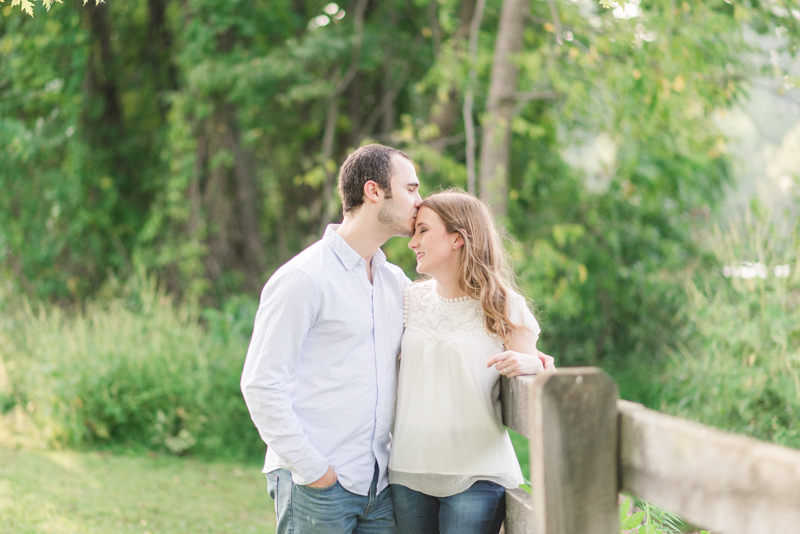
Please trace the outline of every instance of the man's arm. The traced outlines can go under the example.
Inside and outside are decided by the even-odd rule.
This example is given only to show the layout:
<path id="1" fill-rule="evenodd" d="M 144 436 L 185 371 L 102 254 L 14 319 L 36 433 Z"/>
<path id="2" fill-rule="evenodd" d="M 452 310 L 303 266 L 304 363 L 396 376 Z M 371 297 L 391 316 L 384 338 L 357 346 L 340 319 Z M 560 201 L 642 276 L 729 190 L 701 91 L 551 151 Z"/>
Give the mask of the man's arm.
<path id="1" fill-rule="evenodd" d="M 318 300 L 315 287 L 307 275 L 298 271 L 288 271 L 270 279 L 263 291 L 255 322 L 253 336 L 248 350 L 241 381 L 241 388 L 252 419 L 265 443 L 276 453 L 305 484 L 313 483 L 329 473 L 329 461 L 311 443 L 292 407 L 292 399 L 297 377 L 296 372 L 302 345 L 309 330 L 313 326 L 317 312 Z"/>

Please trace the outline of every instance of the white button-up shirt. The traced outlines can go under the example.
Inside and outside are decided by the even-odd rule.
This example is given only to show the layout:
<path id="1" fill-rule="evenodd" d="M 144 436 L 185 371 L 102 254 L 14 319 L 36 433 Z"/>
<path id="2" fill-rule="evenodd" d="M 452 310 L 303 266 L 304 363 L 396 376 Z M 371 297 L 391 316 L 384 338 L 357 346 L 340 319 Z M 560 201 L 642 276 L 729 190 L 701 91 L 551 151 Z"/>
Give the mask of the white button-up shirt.
<path id="1" fill-rule="evenodd" d="M 264 473 L 280 468 L 290 470 L 295 483 L 305 485 L 320 479 L 331 464 L 343 488 L 357 494 L 368 495 L 376 461 L 379 467 L 378 492 L 385 488 L 397 383 L 397 361 L 403 329 L 402 292 L 410 282 L 401 269 L 387 262 L 382 250 L 377 250 L 372 259 L 372 284 L 367 278 L 366 263 L 330 225 L 322 239 L 282 266 L 269 280 L 263 289 L 241 382 L 242 390 L 253 421 L 268 447 Z"/>

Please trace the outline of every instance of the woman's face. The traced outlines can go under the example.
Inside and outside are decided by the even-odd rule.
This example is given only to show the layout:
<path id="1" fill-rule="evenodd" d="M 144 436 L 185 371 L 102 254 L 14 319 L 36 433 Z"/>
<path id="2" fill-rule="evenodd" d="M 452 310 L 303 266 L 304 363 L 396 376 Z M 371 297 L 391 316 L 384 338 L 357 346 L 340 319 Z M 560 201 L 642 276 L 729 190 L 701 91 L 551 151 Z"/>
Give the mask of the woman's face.
<path id="1" fill-rule="evenodd" d="M 444 223 L 437 213 L 425 206 L 419 209 L 415 224 L 415 231 L 408 247 L 415 251 L 417 258 L 417 273 L 433 276 L 451 274 L 457 275 L 460 264 L 461 246 L 464 242 L 458 233 L 448 233 Z"/>

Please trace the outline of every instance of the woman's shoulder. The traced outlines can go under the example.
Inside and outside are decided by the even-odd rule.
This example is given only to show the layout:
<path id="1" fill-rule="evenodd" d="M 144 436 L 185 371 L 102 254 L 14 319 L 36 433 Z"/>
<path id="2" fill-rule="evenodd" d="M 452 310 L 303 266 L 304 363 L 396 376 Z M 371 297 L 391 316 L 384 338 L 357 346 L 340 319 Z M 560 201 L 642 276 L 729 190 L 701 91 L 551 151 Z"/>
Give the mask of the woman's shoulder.
<path id="1" fill-rule="evenodd" d="M 540 332 L 540 327 L 531 309 L 527 298 L 511 288 L 508 292 L 507 300 L 509 308 L 509 315 L 513 323 L 532 331 L 538 335 Z"/>
<path id="2" fill-rule="evenodd" d="M 404 295 L 412 296 L 430 292 L 434 286 L 435 281 L 432 279 L 418 279 L 411 284 L 406 287 L 404 291 Z"/>
<path id="3" fill-rule="evenodd" d="M 429 279 L 420 279 L 407 286 L 404 290 L 403 295 L 404 323 L 406 325 L 408 324 L 408 320 L 410 308 L 412 308 L 412 303 L 414 303 L 414 308 L 418 308 L 420 300 L 424 298 L 431 289 L 433 280 Z"/>

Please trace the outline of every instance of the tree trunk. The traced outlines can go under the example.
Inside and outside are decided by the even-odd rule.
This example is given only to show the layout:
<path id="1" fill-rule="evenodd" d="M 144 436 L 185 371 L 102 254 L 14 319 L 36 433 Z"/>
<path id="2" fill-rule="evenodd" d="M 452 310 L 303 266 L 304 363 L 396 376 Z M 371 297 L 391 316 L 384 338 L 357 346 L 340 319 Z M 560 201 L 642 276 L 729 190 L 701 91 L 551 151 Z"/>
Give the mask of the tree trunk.
<path id="1" fill-rule="evenodd" d="M 510 126 L 514 111 L 514 97 L 516 90 L 518 71 L 511 58 L 522 49 L 524 23 L 529 7 L 528 0 L 504 0 L 502 9 L 494 55 L 491 82 L 486 108 L 486 118 L 483 127 L 479 188 L 480 197 L 492 207 L 496 215 L 504 217 L 507 213 L 508 181 L 508 172 L 510 157 Z"/>
<path id="2" fill-rule="evenodd" d="M 258 201 L 260 196 L 255 178 L 254 157 L 248 150 L 241 147 L 241 140 L 233 106 L 220 103 L 211 117 L 201 127 L 198 146 L 198 160 L 195 179 L 188 190 L 192 213 L 189 222 L 189 230 L 195 235 L 204 237 L 208 250 L 204 263 L 207 276 L 211 281 L 236 273 L 244 275 L 245 289 L 257 291 L 263 284 L 263 274 L 266 269 L 265 253 L 260 235 Z"/>
<path id="3" fill-rule="evenodd" d="M 458 98 L 461 87 L 452 86 L 447 94 L 447 101 L 437 100 L 431 108 L 431 122 L 436 125 L 440 136 L 430 142 L 430 146 L 439 153 L 444 149 L 444 145 L 439 141 L 443 138 L 448 138 L 453 134 L 463 115 L 463 106 L 459 105 Z M 451 37 L 456 43 L 465 42 L 469 34 L 476 8 L 477 0 L 464 0 L 459 13 L 459 25 Z M 430 5 L 434 5 L 433 1 Z"/>
<path id="4" fill-rule="evenodd" d="M 359 141 L 359 138 L 363 123 L 362 110 L 362 103 L 364 98 L 363 77 L 357 72 L 346 91 L 347 95 L 347 115 L 351 125 L 351 129 L 347 138 L 347 145 L 351 147 L 355 147 Z"/>
<path id="5" fill-rule="evenodd" d="M 395 81 L 393 80 L 395 52 L 393 47 L 387 47 L 386 56 L 383 67 L 383 77 L 381 81 L 381 102 L 391 100 L 382 114 L 380 126 L 380 132 L 386 134 L 390 134 L 394 131 L 396 119 L 394 101 L 396 94 Z M 387 20 L 389 27 L 396 27 L 398 20 L 398 13 L 396 8 L 390 4 Z"/>
<path id="6" fill-rule="evenodd" d="M 152 69 L 159 100 L 158 103 L 162 118 L 165 123 L 169 107 L 164 97 L 164 93 L 175 90 L 178 85 L 178 76 L 176 67 L 171 59 L 172 41 L 172 36 L 167 25 L 166 16 L 167 0 L 147 0 L 149 19 L 147 29 L 147 46 L 146 51 L 147 59 Z"/>
<path id="7" fill-rule="evenodd" d="M 350 65 L 342 77 L 337 77 L 334 91 L 329 102 L 326 124 L 323 136 L 323 142 L 321 158 L 323 165 L 328 165 L 328 161 L 332 158 L 336 123 L 338 116 L 338 100 L 356 76 L 361 54 L 364 21 L 368 0 L 357 0 L 355 6 L 353 44 L 353 50 Z M 335 218 L 335 171 L 326 169 L 326 178 L 323 185 L 321 214 L 318 234 L 322 235 L 326 226 Z"/>
<path id="8" fill-rule="evenodd" d="M 476 194 L 475 151 L 476 139 L 473 118 L 473 93 L 477 80 L 477 74 L 476 67 L 478 51 L 478 36 L 485 6 L 487 0 L 478 0 L 470 27 L 469 42 L 469 77 L 464 97 L 463 110 L 463 115 L 465 127 L 466 141 L 467 190 L 471 194 Z"/>

